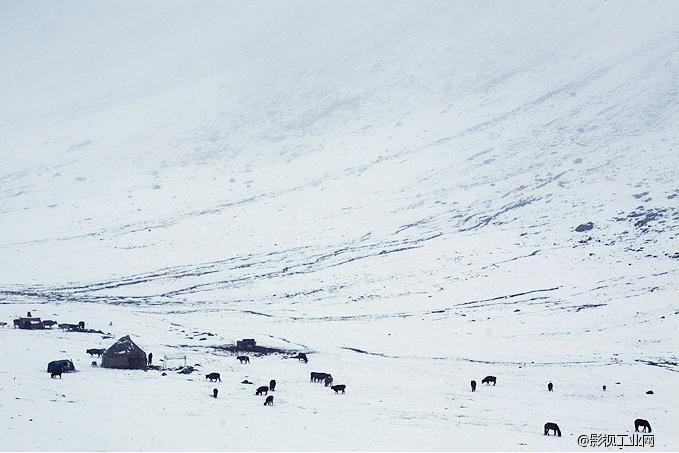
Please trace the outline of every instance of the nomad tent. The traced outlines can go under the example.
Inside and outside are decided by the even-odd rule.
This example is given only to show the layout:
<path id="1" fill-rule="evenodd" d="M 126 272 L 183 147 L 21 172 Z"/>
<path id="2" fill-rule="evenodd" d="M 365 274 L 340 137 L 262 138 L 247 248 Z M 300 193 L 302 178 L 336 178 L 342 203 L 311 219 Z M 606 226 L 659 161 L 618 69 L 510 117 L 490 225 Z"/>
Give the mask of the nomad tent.
<path id="1" fill-rule="evenodd" d="M 128 335 L 121 338 L 104 352 L 102 358 L 101 367 L 105 368 L 128 369 L 146 369 L 147 363 L 147 357 L 145 352 L 134 343 Z"/>

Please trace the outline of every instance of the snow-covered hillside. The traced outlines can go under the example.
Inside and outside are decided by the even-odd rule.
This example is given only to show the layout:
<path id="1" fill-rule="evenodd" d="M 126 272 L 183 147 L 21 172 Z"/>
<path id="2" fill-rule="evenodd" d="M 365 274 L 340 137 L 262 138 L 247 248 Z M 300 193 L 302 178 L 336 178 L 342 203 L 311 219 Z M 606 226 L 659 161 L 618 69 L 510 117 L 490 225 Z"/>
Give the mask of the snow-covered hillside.
<path id="1" fill-rule="evenodd" d="M 0 321 L 9 322 L 30 310 L 34 315 L 69 323 L 81 320 L 114 336 L 0 328 L 3 368 L 0 372 L 0 450 L 442 449 L 575 450 L 579 434 L 629 434 L 637 417 L 651 421 L 657 449 L 677 449 L 679 276 L 679 3 L 618 1 L 554 2 L 403 1 L 225 2 L 219 1 L 17 2 L 0 0 Z M 86 348 L 107 347 L 126 333 L 155 357 L 186 354 L 201 370 L 192 376 L 90 368 Z M 253 358 L 248 369 L 215 347 L 246 337 L 265 345 L 310 353 L 308 365 L 277 355 Z M 344 396 L 308 382 L 310 371 L 327 371 L 348 386 Z M 52 380 L 44 371 L 49 360 L 71 357 L 80 372 Z M 259 384 L 277 378 L 275 407 L 264 407 L 245 377 Z M 470 393 L 469 380 L 497 375 L 499 384 Z M 209 398 L 213 387 L 202 376 L 211 371 L 221 372 L 220 399 Z M 546 421 L 559 423 L 562 438 L 541 435 Z"/>

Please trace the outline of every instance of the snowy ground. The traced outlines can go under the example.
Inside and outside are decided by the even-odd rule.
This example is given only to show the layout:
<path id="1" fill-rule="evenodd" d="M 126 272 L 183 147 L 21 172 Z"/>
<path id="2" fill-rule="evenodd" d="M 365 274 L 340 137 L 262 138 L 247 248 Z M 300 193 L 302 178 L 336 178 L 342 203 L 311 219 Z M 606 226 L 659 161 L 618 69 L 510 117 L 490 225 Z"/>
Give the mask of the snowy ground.
<path id="1" fill-rule="evenodd" d="M 112 332 L 113 340 L 100 335 L 0 328 L 0 450 L 198 450 L 255 449 L 574 450 L 580 434 L 630 434 L 636 417 L 650 420 L 658 450 L 678 450 L 679 294 L 679 4 L 675 2 L 329 2 L 28 2 L 0 2 L 0 76 L 0 321 L 8 322 L 30 310 L 34 315 Z M 107 347 L 126 333 L 155 358 L 185 354 L 201 371 L 191 376 L 91 368 L 86 348 Z M 249 367 L 213 348 L 246 337 L 271 346 L 311 352 L 308 365 L 281 356 L 255 357 Z M 309 381 L 309 371 L 330 372 L 348 391 L 342 396 Z M 79 371 L 53 380 L 45 371 L 48 360 L 71 358 Z M 278 380 L 274 407 L 264 407 L 245 377 L 259 385 Z M 499 384 L 470 393 L 469 380 L 497 375 Z M 214 400 L 204 373 L 221 372 L 220 397 Z M 544 437 L 541 428 L 548 421 L 559 423 L 564 437 Z"/>

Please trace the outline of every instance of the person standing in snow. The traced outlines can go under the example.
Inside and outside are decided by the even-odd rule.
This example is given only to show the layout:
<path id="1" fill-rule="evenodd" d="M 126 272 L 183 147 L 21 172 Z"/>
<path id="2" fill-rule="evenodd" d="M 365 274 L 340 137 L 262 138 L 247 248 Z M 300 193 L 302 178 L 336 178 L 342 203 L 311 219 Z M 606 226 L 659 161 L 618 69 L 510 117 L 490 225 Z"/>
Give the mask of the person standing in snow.
<path id="1" fill-rule="evenodd" d="M 148 356 L 148 364 L 149 366 L 152 365 L 153 354 L 151 353 L 149 353 Z"/>

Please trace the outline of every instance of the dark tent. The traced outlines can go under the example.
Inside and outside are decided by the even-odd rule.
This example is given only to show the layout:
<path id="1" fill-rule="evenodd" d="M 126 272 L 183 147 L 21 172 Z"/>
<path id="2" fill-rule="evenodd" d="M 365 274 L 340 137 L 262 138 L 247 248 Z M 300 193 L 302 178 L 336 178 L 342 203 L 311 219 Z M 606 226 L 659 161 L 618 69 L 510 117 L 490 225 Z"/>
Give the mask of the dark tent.
<path id="1" fill-rule="evenodd" d="M 146 369 L 147 363 L 147 357 L 145 352 L 134 343 L 128 335 L 121 338 L 104 352 L 102 358 L 101 367 L 106 368 L 129 369 Z"/>
<path id="2" fill-rule="evenodd" d="M 49 373 L 61 371 L 62 372 L 71 372 L 75 371 L 75 367 L 71 361 L 66 359 L 62 359 L 64 360 L 60 360 L 49 362 L 47 370 Z"/>

